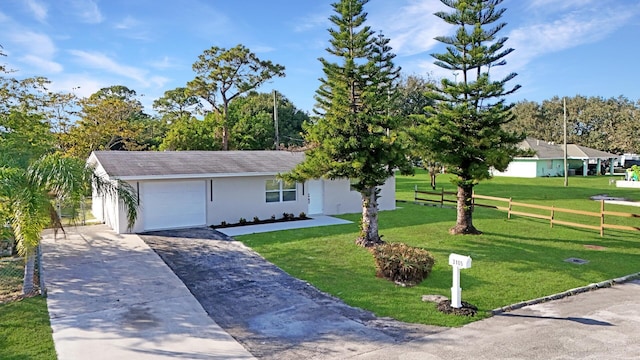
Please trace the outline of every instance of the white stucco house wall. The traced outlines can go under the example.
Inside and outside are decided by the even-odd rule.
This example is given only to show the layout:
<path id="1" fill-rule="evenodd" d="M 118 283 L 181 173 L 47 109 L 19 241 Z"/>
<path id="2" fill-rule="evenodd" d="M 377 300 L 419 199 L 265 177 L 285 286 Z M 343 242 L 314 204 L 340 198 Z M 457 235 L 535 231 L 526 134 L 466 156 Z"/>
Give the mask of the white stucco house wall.
<path id="1" fill-rule="evenodd" d="M 260 219 L 281 218 L 284 213 L 291 213 L 297 216 L 303 212 L 311 217 L 315 214 L 332 215 L 361 212 L 361 197 L 359 193 L 351 190 L 349 179 L 328 180 L 316 179 L 302 183 L 288 184 L 275 178 L 278 174 L 288 172 L 305 158 L 302 152 L 272 151 L 173 151 L 163 152 L 141 151 L 94 151 L 87 161 L 105 179 L 127 181 L 136 191 L 140 201 L 137 221 L 132 229 L 127 229 L 127 215 L 123 205 L 114 198 L 99 196 L 94 191 L 92 206 L 93 215 L 119 233 L 138 232 L 201 226 L 217 225 L 222 222 L 235 223 L 243 218 L 251 222 L 255 216 Z M 379 210 L 395 210 L 395 178 L 391 177 L 381 188 Z"/>
<path id="2" fill-rule="evenodd" d="M 492 175 L 497 176 L 520 177 L 527 178 L 564 176 L 564 145 L 561 145 L 532 138 L 527 138 L 519 144 L 520 149 L 533 151 L 534 155 L 527 157 L 515 157 L 504 171 L 492 170 Z M 608 160 L 610 164 L 609 171 L 613 171 L 614 160 L 620 157 L 618 155 L 609 153 L 579 145 L 571 144 L 567 144 L 567 159 L 569 171 L 569 175 L 575 174 L 576 169 L 588 169 L 590 164 L 595 164 L 596 168 L 600 168 L 602 161 Z M 580 175 L 587 176 L 587 171 Z"/>

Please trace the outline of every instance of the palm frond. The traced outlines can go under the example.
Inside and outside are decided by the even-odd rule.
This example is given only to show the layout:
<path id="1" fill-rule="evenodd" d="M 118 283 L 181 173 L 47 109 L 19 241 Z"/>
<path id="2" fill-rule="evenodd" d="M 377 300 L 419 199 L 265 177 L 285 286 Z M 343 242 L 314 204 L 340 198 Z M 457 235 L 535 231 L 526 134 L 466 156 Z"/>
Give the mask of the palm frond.
<path id="1" fill-rule="evenodd" d="M 138 194 L 134 188 L 128 183 L 119 179 L 113 180 L 107 180 L 92 170 L 91 173 L 91 181 L 95 192 L 99 195 L 116 198 L 121 200 L 127 212 L 127 220 L 128 230 L 132 229 L 137 218 L 139 206 Z"/>

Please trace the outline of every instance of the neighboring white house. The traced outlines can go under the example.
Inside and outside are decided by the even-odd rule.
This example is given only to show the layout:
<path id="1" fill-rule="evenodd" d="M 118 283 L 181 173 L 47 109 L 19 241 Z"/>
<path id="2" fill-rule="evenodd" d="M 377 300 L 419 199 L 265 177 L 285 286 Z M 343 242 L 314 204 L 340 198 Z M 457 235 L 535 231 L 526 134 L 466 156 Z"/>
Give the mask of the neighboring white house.
<path id="1" fill-rule="evenodd" d="M 351 191 L 349 179 L 330 180 L 318 179 L 300 183 L 288 184 L 275 178 L 277 174 L 288 172 L 304 159 L 304 153 L 281 151 L 173 151 L 163 152 L 141 151 L 95 151 L 86 162 L 95 167 L 97 173 L 109 180 L 119 179 L 127 182 L 137 191 L 140 203 L 137 221 L 131 230 L 127 229 L 126 213 L 122 204 L 113 198 L 97 196 L 94 191 L 92 210 L 95 217 L 109 226 L 118 233 L 139 232 L 220 224 L 221 222 L 236 223 L 242 218 L 251 222 L 255 216 L 260 219 L 281 218 L 283 213 L 312 215 L 317 214 L 330 215 L 361 212 L 361 195 L 356 191 Z M 379 210 L 395 210 L 395 178 L 391 177 L 381 188 Z"/>
<path id="2" fill-rule="evenodd" d="M 518 157 L 514 158 L 505 171 L 501 172 L 494 169 L 491 174 L 495 176 L 526 177 L 524 178 L 564 176 L 564 145 L 551 143 L 533 138 L 527 138 L 519 144 L 520 149 L 533 151 L 535 155 L 528 157 Z M 579 174 L 587 176 L 588 172 L 583 169 L 589 169 L 589 164 L 592 164 L 592 169 L 600 169 L 605 159 L 609 162 L 609 171 L 613 172 L 614 161 L 620 156 L 579 145 L 571 144 L 567 144 L 567 155 L 569 175 L 575 175 L 577 169 Z"/>

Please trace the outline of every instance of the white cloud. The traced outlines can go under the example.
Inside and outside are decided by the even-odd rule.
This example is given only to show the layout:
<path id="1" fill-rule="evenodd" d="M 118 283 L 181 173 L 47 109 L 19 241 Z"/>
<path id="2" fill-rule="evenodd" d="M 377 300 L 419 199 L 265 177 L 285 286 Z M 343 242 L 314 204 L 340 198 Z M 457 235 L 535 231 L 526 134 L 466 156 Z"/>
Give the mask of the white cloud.
<path id="1" fill-rule="evenodd" d="M 584 6 L 590 7 L 592 3 L 596 3 L 596 0 L 565 0 L 561 1 L 553 0 L 530 0 L 529 9 L 534 10 L 547 10 L 557 12 L 557 11 L 575 7 L 586 7 Z"/>
<path id="2" fill-rule="evenodd" d="M 63 66 L 60 64 L 51 60 L 46 59 L 38 56 L 32 55 L 27 55 L 20 58 L 20 60 L 26 63 L 36 67 L 41 70 L 47 73 L 59 73 L 63 71 Z"/>
<path id="3" fill-rule="evenodd" d="M 65 92 L 72 93 L 79 97 L 88 97 L 102 88 L 113 85 L 113 84 L 106 81 L 101 81 L 92 76 L 85 74 L 70 73 L 65 73 L 64 76 L 54 76 L 50 78 L 51 82 L 50 86 L 50 90 L 54 92 Z"/>
<path id="4" fill-rule="evenodd" d="M 16 31 L 8 34 L 7 38 L 12 42 L 12 46 L 15 54 L 21 54 L 16 58 L 20 61 L 47 73 L 58 73 L 63 71 L 63 66 L 53 60 L 57 50 L 55 45 L 49 36 L 43 34 L 30 31 Z"/>
<path id="5" fill-rule="evenodd" d="M 174 61 L 167 56 L 164 56 L 162 59 L 150 62 L 149 65 L 154 68 L 161 70 L 163 70 L 173 68 L 178 66 Z"/>
<path id="6" fill-rule="evenodd" d="M 115 28 L 121 30 L 127 30 L 135 27 L 139 25 L 139 21 L 134 18 L 130 16 L 126 16 L 124 19 L 114 25 Z"/>
<path id="7" fill-rule="evenodd" d="M 564 13 L 552 21 L 540 21 L 530 20 L 528 24 L 513 30 L 507 35 L 509 39 L 506 45 L 516 50 L 508 58 L 509 63 L 508 67 L 513 71 L 522 68 L 535 58 L 551 53 L 565 50 L 582 45 L 599 41 L 607 37 L 634 17 L 638 12 L 638 7 L 635 11 L 623 11 L 619 8 L 589 8 L 580 10 L 574 9 Z M 547 0 L 536 0 L 541 4 Z"/>
<path id="8" fill-rule="evenodd" d="M 415 55 L 430 50 L 438 43 L 433 37 L 449 34 L 453 28 L 433 15 L 435 12 L 446 10 L 443 4 L 438 1 L 426 0 L 409 0 L 406 5 L 396 9 L 396 2 L 383 4 L 392 8 L 382 8 L 376 13 L 371 12 L 369 17 L 374 25 L 372 27 L 373 30 L 382 30 L 385 36 L 391 39 L 390 45 L 392 46 L 394 52 L 402 56 Z"/>
<path id="9" fill-rule="evenodd" d="M 44 22 L 46 19 L 48 14 L 47 7 L 43 4 L 39 2 L 36 0 L 26 0 L 26 4 L 29 9 L 32 13 L 35 18 L 40 22 Z"/>
<path id="10" fill-rule="evenodd" d="M 71 7 L 75 14 L 75 15 L 79 17 L 82 22 L 93 24 L 101 23 L 105 19 L 101 12 L 97 4 L 94 0 L 71 0 Z"/>
<path id="11" fill-rule="evenodd" d="M 168 78 L 160 76 L 152 76 L 149 80 L 153 87 L 162 89 L 170 80 Z"/>
<path id="12" fill-rule="evenodd" d="M 73 55 L 85 66 L 92 68 L 101 70 L 133 80 L 145 87 L 165 85 L 164 84 L 167 80 L 161 77 L 157 77 L 147 78 L 147 71 L 136 67 L 120 64 L 106 55 L 98 52 L 91 52 L 80 50 L 70 50 L 69 52 Z"/>
<path id="13" fill-rule="evenodd" d="M 312 15 L 295 20 L 293 27 L 293 32 L 304 32 L 308 31 L 313 30 L 320 27 L 324 27 L 326 28 L 330 26 L 330 21 L 327 14 L 316 13 Z"/>
<path id="14" fill-rule="evenodd" d="M 8 34 L 9 39 L 20 46 L 28 53 L 38 56 L 49 58 L 53 56 L 56 51 L 56 46 L 49 36 L 31 31 L 16 31 Z"/>

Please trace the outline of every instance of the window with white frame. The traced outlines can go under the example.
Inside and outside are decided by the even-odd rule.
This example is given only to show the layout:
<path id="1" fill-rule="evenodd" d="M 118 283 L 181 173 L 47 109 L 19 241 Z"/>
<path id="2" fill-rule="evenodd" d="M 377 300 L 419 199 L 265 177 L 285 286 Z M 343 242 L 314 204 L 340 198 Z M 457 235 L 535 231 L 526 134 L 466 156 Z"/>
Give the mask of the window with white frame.
<path id="1" fill-rule="evenodd" d="M 265 186 L 266 202 L 275 202 L 296 201 L 296 183 L 273 179 L 274 180 L 267 180 Z"/>

